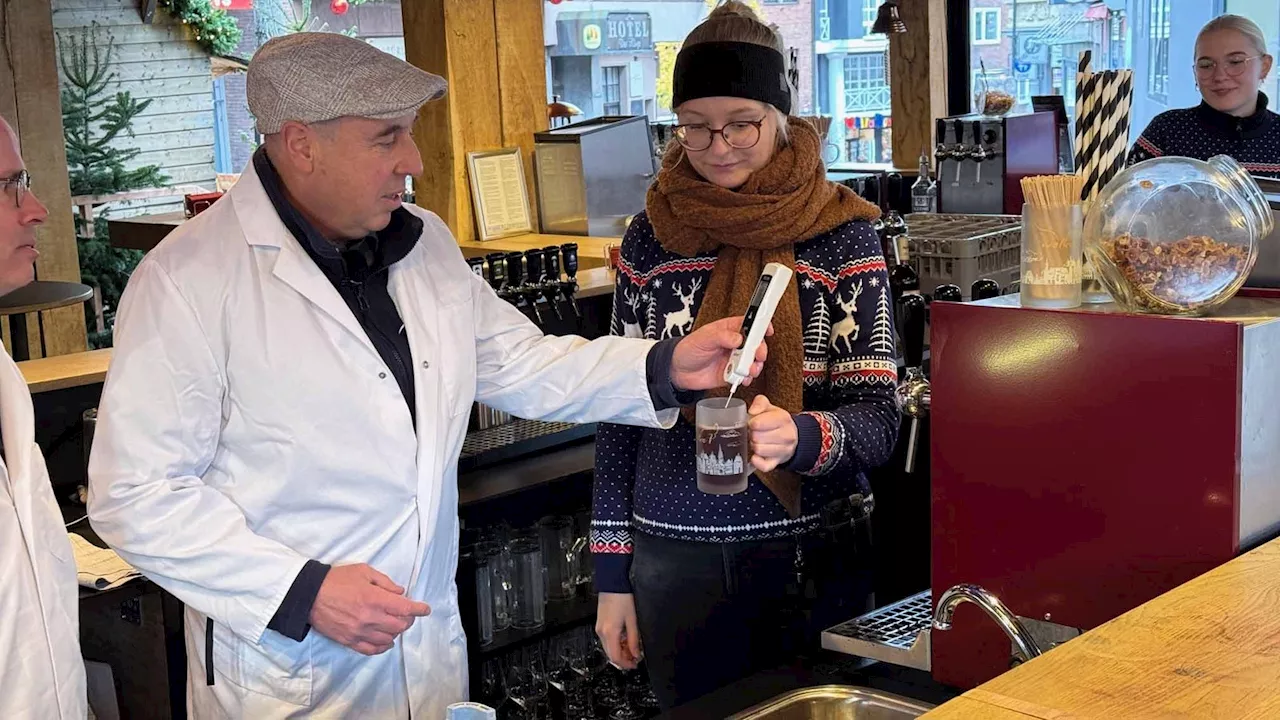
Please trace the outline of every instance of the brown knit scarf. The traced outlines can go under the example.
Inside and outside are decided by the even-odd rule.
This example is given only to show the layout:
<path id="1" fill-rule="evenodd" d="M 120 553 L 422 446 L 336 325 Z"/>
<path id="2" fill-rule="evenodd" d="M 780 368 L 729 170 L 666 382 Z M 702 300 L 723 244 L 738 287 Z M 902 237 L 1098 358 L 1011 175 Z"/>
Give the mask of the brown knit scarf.
<path id="1" fill-rule="evenodd" d="M 656 181 L 648 191 L 646 209 L 659 243 L 669 251 L 686 257 L 718 250 L 716 261 L 694 327 L 745 312 L 764 265 L 775 261 L 795 270 L 794 244 L 817 236 L 853 220 L 875 220 L 880 210 L 844 186 L 827 181 L 818 134 L 809 122 L 791 117 L 788 122 L 789 143 L 775 153 L 771 161 L 736 191 L 719 187 L 701 178 L 686 160 L 684 149 L 674 142 L 667 152 Z M 765 394 L 771 403 L 795 414 L 803 410 L 803 341 L 797 279 L 793 277 L 773 316 L 774 336 L 768 340 L 769 355 L 762 375 L 737 393 L 750 405 L 756 395 Z M 800 478 L 792 472 L 777 470 L 757 474 L 793 518 L 800 513 Z M 693 422 L 693 408 L 684 409 L 686 419 Z M 727 387 L 707 394 L 724 397 Z"/>

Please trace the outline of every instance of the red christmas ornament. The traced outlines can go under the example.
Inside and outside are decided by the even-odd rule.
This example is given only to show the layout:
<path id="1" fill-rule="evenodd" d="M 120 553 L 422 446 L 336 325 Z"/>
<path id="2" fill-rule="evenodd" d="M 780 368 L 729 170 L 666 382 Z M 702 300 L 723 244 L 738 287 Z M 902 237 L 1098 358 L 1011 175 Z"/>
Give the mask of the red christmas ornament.
<path id="1" fill-rule="evenodd" d="M 343 15 L 349 10 L 349 0 L 331 0 L 331 11 L 337 15 Z"/>

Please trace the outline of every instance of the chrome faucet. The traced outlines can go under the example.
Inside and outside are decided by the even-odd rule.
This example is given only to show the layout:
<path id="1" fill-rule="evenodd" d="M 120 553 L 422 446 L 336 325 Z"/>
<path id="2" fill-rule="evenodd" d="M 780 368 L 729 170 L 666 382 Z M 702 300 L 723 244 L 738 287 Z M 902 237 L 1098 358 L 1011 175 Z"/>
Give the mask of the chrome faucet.
<path id="1" fill-rule="evenodd" d="M 933 621 L 933 628 L 943 631 L 951 629 L 951 621 L 956 606 L 964 602 L 969 602 L 978 606 L 1002 628 L 1012 641 L 1014 647 L 1013 654 L 1019 661 L 1025 662 L 1042 654 L 1040 646 L 1027 628 L 996 596 L 980 586 L 969 584 L 960 584 L 945 591 L 938 602 Z"/>

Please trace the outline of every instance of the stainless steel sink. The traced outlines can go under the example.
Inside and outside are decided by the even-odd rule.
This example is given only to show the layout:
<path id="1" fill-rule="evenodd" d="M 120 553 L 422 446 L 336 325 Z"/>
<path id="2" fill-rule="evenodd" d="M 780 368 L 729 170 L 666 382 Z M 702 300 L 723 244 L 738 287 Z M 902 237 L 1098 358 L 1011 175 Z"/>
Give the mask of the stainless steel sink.
<path id="1" fill-rule="evenodd" d="M 735 715 L 729 720 L 902 720 L 919 717 L 936 706 L 892 694 L 861 687 L 838 685 L 827 685 L 800 689 L 781 695 Z"/>

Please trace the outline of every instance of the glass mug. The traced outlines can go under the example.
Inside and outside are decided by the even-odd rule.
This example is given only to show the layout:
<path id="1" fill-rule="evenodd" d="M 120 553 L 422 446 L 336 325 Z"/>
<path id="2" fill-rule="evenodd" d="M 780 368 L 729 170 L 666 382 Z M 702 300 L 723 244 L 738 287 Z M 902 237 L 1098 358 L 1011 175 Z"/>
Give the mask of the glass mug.
<path id="1" fill-rule="evenodd" d="M 481 646 L 490 644 L 494 638 L 494 599 L 492 583 L 493 577 L 491 565 L 497 561 L 496 557 L 488 556 L 477 550 L 473 556 L 474 560 L 479 641 Z"/>
<path id="2" fill-rule="evenodd" d="M 698 402 L 696 407 L 697 467 L 697 486 L 702 492 L 710 494 L 733 494 L 745 491 L 751 470 L 749 463 L 748 419 L 746 402 L 741 399 L 708 398 Z"/>
<path id="3" fill-rule="evenodd" d="M 511 542 L 510 549 L 514 571 L 513 576 L 513 586 L 514 592 L 510 609 L 512 627 L 519 629 L 533 629 L 542 627 L 545 622 L 546 590 L 545 569 L 543 563 L 541 548 L 537 537 L 519 537 Z"/>
<path id="4" fill-rule="evenodd" d="M 476 544 L 476 557 L 485 557 L 488 561 L 485 567 L 489 575 L 488 585 L 490 590 L 490 607 L 494 631 L 501 631 L 510 628 L 510 598 L 513 593 L 511 559 L 508 548 L 503 542 L 496 540 L 484 540 Z"/>
<path id="5" fill-rule="evenodd" d="M 551 600 L 564 600 L 572 597 L 576 589 L 578 572 L 578 558 L 575 549 L 575 530 L 572 516 L 550 516 L 538 521 L 538 531 L 541 543 L 541 549 L 547 570 L 547 598 Z"/>

